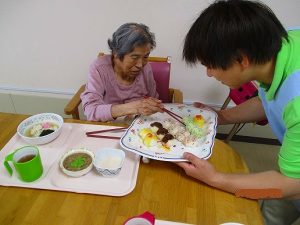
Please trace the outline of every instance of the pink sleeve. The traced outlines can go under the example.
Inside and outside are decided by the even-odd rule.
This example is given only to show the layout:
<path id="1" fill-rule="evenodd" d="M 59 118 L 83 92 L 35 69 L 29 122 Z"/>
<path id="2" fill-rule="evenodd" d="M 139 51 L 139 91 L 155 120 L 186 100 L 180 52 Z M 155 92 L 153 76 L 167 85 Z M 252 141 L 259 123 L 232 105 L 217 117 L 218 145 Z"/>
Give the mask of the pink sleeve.
<path id="1" fill-rule="evenodd" d="M 81 94 L 81 97 L 84 113 L 87 118 L 87 120 L 92 121 L 99 121 L 104 122 L 108 121 L 113 120 L 111 113 L 111 104 L 105 104 L 103 100 L 103 96 L 105 91 L 105 82 L 102 75 L 101 77 L 101 72 L 106 72 L 104 68 L 97 68 L 94 61 L 94 63 L 90 66 L 88 77 L 88 81 L 86 85 L 85 91 Z"/>

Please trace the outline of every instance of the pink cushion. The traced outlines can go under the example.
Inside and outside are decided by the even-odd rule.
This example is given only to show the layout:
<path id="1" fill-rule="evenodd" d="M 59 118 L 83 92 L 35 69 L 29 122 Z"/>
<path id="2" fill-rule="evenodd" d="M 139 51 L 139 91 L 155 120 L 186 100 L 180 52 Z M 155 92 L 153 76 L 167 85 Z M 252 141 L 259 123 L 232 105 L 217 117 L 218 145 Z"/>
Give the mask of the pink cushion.
<path id="1" fill-rule="evenodd" d="M 170 70 L 171 64 L 168 62 L 149 62 L 152 68 L 153 73 L 155 81 L 156 81 L 156 89 L 159 95 L 159 99 L 162 100 L 163 103 L 170 103 L 169 98 L 168 100 L 169 90 L 170 74 Z"/>
<path id="2" fill-rule="evenodd" d="M 252 97 L 257 95 L 257 90 L 256 85 L 251 82 L 249 82 L 244 84 L 239 88 L 235 89 L 231 89 L 229 95 L 233 102 L 237 105 L 238 105 Z"/>
<path id="3" fill-rule="evenodd" d="M 238 105 L 244 102 L 250 98 L 256 96 L 257 96 L 258 92 L 256 85 L 252 82 L 250 82 L 243 84 L 240 88 L 234 89 L 230 89 L 230 91 L 229 95 L 232 101 L 237 105 Z M 267 120 L 263 120 L 256 123 L 259 125 L 263 125 L 261 126 L 268 124 L 268 122 Z"/>

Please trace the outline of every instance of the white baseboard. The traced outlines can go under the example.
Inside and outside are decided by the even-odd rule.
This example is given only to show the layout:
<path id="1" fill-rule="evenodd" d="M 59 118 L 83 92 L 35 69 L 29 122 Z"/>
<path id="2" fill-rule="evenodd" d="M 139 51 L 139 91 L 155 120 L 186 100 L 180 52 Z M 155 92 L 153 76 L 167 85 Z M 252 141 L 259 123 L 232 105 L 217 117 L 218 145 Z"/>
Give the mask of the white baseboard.
<path id="1" fill-rule="evenodd" d="M 0 85 L 0 93 L 15 93 L 36 94 L 40 95 L 45 94 L 49 94 L 53 95 L 62 96 L 66 95 L 68 96 L 72 96 L 76 93 L 75 92 L 74 90 L 66 90 L 49 89 L 43 88 L 29 88 L 10 86 Z"/>

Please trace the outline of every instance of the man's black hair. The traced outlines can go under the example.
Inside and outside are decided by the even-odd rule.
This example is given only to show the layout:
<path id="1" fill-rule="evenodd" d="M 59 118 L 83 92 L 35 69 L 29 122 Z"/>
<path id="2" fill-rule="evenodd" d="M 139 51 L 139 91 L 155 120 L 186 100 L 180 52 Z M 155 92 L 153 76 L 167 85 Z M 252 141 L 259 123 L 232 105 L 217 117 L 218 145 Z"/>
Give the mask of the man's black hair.
<path id="1" fill-rule="evenodd" d="M 185 39 L 183 51 L 183 58 L 187 63 L 192 64 L 199 62 L 208 67 L 213 68 L 218 68 L 227 69 L 236 60 L 240 62 L 242 58 L 242 54 L 246 55 L 251 63 L 262 64 L 275 57 L 281 48 L 283 38 L 287 39 L 287 33 L 283 26 L 269 7 L 259 2 L 243 0 L 216 1 L 203 11 L 191 27 Z"/>

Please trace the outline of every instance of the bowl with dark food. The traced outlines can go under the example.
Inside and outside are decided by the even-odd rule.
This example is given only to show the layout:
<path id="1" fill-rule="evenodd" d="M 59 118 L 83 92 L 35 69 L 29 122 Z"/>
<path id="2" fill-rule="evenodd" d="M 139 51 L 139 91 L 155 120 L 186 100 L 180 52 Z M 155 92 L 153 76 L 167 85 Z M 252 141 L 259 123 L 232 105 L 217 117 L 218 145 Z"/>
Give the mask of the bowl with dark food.
<path id="1" fill-rule="evenodd" d="M 84 148 L 81 148 L 77 149 L 73 149 L 64 154 L 60 161 L 60 165 L 59 165 L 62 171 L 67 175 L 73 177 L 78 177 L 82 176 L 86 174 L 93 168 L 94 154 L 89 150 Z"/>
<path id="2" fill-rule="evenodd" d="M 52 141 L 57 138 L 60 134 L 62 129 L 63 123 L 63 119 L 60 115 L 53 113 L 42 113 L 40 114 L 34 115 L 22 121 L 19 125 L 17 129 L 17 132 L 20 137 L 25 141 L 30 144 L 35 145 L 39 145 L 46 144 Z"/>

